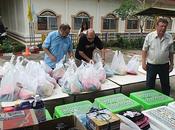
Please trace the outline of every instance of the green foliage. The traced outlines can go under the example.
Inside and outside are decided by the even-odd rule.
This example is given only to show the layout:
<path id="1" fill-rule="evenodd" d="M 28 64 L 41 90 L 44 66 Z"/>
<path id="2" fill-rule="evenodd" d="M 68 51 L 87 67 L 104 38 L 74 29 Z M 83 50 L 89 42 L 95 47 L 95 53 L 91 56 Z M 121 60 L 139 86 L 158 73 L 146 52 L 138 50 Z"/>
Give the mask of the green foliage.
<path id="1" fill-rule="evenodd" d="M 21 52 L 25 50 L 25 45 L 21 44 L 17 44 L 13 46 L 13 52 Z"/>
<path id="2" fill-rule="evenodd" d="M 3 40 L 1 45 L 0 46 L 0 52 L 3 53 L 8 53 L 17 52 L 21 52 L 25 50 L 25 45 L 22 44 L 12 39 L 8 38 L 4 40 Z"/>
<path id="3" fill-rule="evenodd" d="M 123 18 L 121 19 L 123 20 L 129 16 L 133 14 L 133 12 L 134 12 L 138 9 L 138 5 L 136 1 L 137 0 L 123 0 L 120 7 L 118 9 L 114 10 L 114 14 L 115 12 L 119 17 Z"/>
<path id="4" fill-rule="evenodd" d="M 122 49 L 141 49 L 143 45 L 144 41 L 144 38 L 140 37 L 139 37 L 135 39 L 129 39 L 125 37 L 126 38 L 122 37 L 117 37 L 119 38 L 115 41 L 109 41 L 109 42 L 104 44 L 106 48 L 109 47 L 116 47 Z"/>
<path id="5" fill-rule="evenodd" d="M 5 53 L 11 53 L 13 49 L 13 46 L 12 45 L 7 43 L 3 43 L 1 46 L 2 52 Z"/>

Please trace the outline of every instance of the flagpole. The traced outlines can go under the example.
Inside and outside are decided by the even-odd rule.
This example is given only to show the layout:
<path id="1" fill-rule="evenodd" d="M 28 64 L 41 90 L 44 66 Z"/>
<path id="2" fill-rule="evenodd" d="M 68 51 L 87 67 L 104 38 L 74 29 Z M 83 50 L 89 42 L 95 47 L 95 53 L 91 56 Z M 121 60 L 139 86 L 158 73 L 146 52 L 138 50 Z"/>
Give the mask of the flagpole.
<path id="1" fill-rule="evenodd" d="M 28 0 L 28 8 L 27 15 L 29 22 L 29 33 L 30 43 L 30 47 L 32 45 L 32 41 L 34 41 L 33 38 L 34 38 L 33 34 L 34 36 L 33 31 L 34 33 L 33 28 L 33 19 L 31 7 L 31 0 Z"/>

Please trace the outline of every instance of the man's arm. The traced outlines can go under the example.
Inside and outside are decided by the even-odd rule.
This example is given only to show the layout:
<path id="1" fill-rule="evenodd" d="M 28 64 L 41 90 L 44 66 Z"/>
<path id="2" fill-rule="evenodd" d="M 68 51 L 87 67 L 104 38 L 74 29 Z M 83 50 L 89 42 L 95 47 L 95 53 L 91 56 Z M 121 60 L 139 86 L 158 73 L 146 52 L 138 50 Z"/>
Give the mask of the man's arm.
<path id="1" fill-rule="evenodd" d="M 43 51 L 48 55 L 53 62 L 56 62 L 56 57 L 50 53 L 50 50 L 49 52 L 48 48 L 43 47 Z"/>
<path id="2" fill-rule="evenodd" d="M 172 52 L 170 52 L 169 57 L 170 63 L 169 67 L 169 71 L 170 73 L 173 69 L 174 65 L 174 53 Z"/>
<path id="3" fill-rule="evenodd" d="M 146 72 L 147 68 L 146 60 L 147 56 L 147 51 L 146 50 L 142 50 L 142 67 Z"/>
<path id="4" fill-rule="evenodd" d="M 105 49 L 103 49 L 105 48 L 101 49 L 101 56 L 104 63 L 105 60 Z"/>
<path id="5" fill-rule="evenodd" d="M 85 59 L 87 61 L 85 62 L 90 62 L 90 60 L 93 60 L 89 58 L 83 51 L 79 51 L 79 55 Z"/>

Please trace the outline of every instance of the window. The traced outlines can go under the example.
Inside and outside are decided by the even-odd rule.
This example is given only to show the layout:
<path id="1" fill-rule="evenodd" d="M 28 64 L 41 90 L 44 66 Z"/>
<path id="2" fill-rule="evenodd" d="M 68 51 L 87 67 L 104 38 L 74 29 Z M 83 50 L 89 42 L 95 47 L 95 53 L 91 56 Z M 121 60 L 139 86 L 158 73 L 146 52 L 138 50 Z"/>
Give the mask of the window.
<path id="1" fill-rule="evenodd" d="M 145 30 L 151 30 L 155 29 L 156 19 L 152 17 L 148 17 L 145 22 Z"/>
<path id="2" fill-rule="evenodd" d="M 131 17 L 127 19 L 126 22 L 126 29 L 127 31 L 132 30 L 139 30 L 139 21 L 137 17 Z"/>
<path id="3" fill-rule="evenodd" d="M 57 23 L 57 17 L 53 12 L 49 11 L 45 11 L 41 13 L 37 18 L 37 24 L 38 30 L 57 30 L 58 28 L 58 24 L 57 26 L 58 21 Z"/>
<path id="4" fill-rule="evenodd" d="M 171 30 L 172 28 L 172 22 L 173 22 L 171 18 L 169 17 L 163 17 L 165 18 L 169 21 L 168 22 L 167 30 Z"/>
<path id="5" fill-rule="evenodd" d="M 118 28 L 118 20 L 115 15 L 111 14 L 109 14 L 105 17 L 102 17 L 102 31 L 116 31 Z"/>
<path id="6" fill-rule="evenodd" d="M 89 28 L 90 26 L 90 22 L 91 18 L 90 17 L 87 13 L 83 12 L 79 13 L 78 15 L 74 16 L 73 17 L 73 30 L 74 30 L 78 31 L 81 27 L 82 21 L 87 21 Z"/>

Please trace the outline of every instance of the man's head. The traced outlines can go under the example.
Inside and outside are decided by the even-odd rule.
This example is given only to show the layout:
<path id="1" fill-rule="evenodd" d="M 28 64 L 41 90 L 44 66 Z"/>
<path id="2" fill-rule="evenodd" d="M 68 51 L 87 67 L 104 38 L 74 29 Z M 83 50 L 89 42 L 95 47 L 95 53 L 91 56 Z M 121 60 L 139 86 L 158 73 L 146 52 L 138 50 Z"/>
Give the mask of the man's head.
<path id="1" fill-rule="evenodd" d="M 167 25 L 168 27 L 168 23 L 167 19 L 161 18 L 159 18 L 156 25 L 156 29 L 159 36 L 163 36 L 166 31 Z"/>
<path id="2" fill-rule="evenodd" d="M 93 42 L 95 38 L 95 31 L 91 28 L 87 30 L 87 39 L 89 42 Z"/>
<path id="3" fill-rule="evenodd" d="M 65 37 L 69 35 L 71 27 L 67 24 L 61 24 L 59 28 L 60 33 L 62 37 Z"/>

